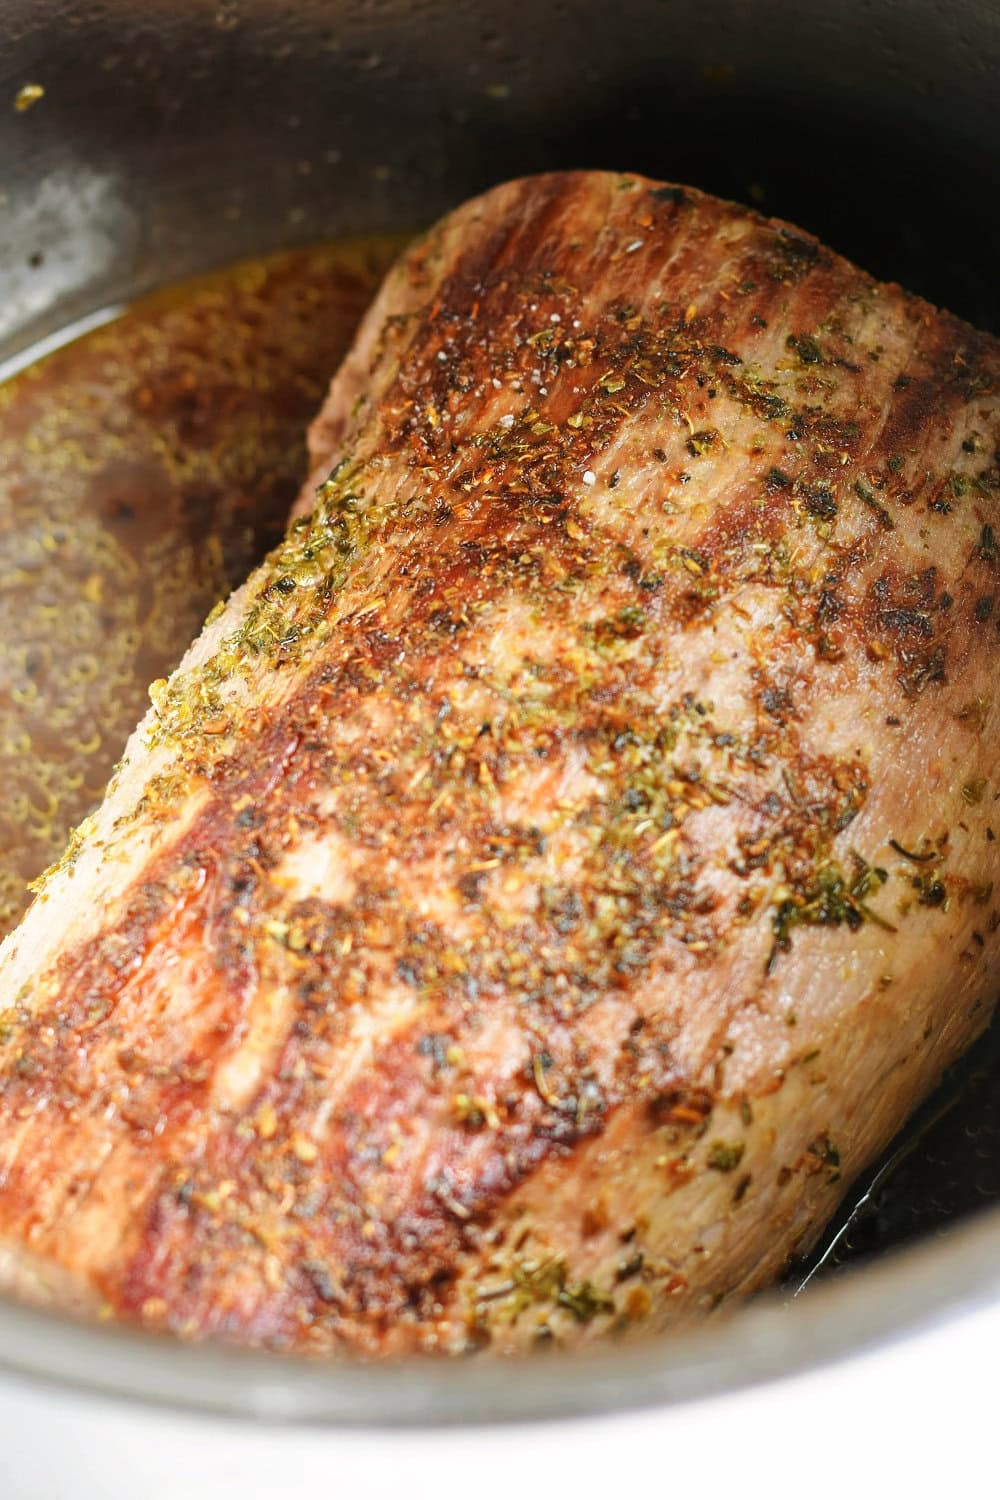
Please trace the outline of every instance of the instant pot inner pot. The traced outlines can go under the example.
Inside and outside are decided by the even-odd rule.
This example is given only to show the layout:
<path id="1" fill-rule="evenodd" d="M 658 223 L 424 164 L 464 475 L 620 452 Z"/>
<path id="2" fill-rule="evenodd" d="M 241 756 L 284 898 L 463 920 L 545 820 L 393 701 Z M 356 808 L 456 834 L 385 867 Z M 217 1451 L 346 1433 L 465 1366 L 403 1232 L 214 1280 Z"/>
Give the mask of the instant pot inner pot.
<path id="1" fill-rule="evenodd" d="M 154 0 L 130 7 L 119 0 L 0 0 L 0 359 L 155 286 L 246 256 L 350 234 L 418 227 L 474 192 L 507 177 L 560 166 L 611 167 L 691 183 L 801 224 L 881 278 L 894 279 L 984 327 L 1000 333 L 1000 289 L 997 281 L 1000 18 L 992 5 L 964 0 L 820 0 L 805 8 L 772 0 L 620 0 L 614 7 L 582 0 L 411 0 L 302 0 L 292 8 L 271 0 Z M 397 1372 L 381 1388 L 379 1416 L 539 1413 L 688 1393 L 796 1365 L 919 1319 L 932 1306 L 992 1290 L 1000 1223 L 987 1214 L 971 1232 L 952 1228 L 1000 1193 L 1000 1037 L 995 1026 L 857 1190 L 808 1266 L 795 1268 L 784 1294 L 665 1351 L 555 1363 L 514 1397 L 497 1377 L 438 1370 L 417 1400 Z M 173 1399 L 197 1399 L 239 1410 L 276 1402 L 280 1413 L 363 1417 L 364 1380 L 196 1350 L 173 1350 L 121 1332 L 83 1330 L 30 1311 L 0 1307 L 4 1359 L 48 1374 Z M 821 1287 L 833 1270 L 916 1239 L 925 1248 Z"/>

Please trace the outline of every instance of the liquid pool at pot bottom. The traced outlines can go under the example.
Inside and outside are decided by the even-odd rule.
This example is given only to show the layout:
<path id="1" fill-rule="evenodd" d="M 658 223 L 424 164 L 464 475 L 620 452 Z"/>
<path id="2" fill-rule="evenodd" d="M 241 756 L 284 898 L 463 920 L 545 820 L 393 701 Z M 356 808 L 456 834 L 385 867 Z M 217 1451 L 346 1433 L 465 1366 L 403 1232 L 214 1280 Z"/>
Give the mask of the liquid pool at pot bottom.
<path id="1" fill-rule="evenodd" d="M 26 884 L 60 856 L 70 830 L 97 802 L 130 732 L 148 706 L 147 684 L 170 671 L 216 601 L 227 594 L 279 537 L 306 467 L 305 431 L 400 240 L 374 239 L 296 251 L 236 266 L 145 299 L 94 331 L 37 360 L 19 359 L 19 372 L 0 385 L 0 869 L 0 934 L 9 930 L 27 903 Z"/>
<path id="2" fill-rule="evenodd" d="M 400 239 L 372 238 L 295 251 L 235 266 L 145 299 L 93 331 L 35 360 L 29 351 L 0 389 L 0 851 L 0 935 L 14 925 L 29 898 L 27 884 L 61 853 L 70 830 L 97 802 L 129 733 L 146 709 L 148 682 L 170 672 L 208 613 L 278 538 L 305 471 L 305 430 Z M 1000 1195 L 1000 1027 L 995 1025 L 847 1201 L 811 1262 L 792 1268 L 787 1284 L 792 1291 L 868 1255 L 935 1229 Z"/>

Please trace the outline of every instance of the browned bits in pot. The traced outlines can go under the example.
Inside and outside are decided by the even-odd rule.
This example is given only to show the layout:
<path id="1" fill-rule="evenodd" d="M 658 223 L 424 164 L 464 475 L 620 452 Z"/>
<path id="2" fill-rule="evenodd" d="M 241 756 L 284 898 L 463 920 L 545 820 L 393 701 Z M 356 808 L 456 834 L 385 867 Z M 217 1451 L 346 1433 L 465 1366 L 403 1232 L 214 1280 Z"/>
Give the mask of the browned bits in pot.
<path id="1" fill-rule="evenodd" d="M 304 430 L 396 243 L 369 241 L 294 252 L 238 266 L 137 303 L 126 315 L 27 368 L 0 387 L 0 764 L 5 792 L 0 813 L 0 933 L 10 928 L 27 901 L 26 884 L 63 851 L 69 831 L 98 799 L 126 738 L 146 708 L 147 684 L 172 669 L 207 613 L 277 538 L 305 471 Z M 40 85 L 26 85 L 17 96 L 20 110 L 42 97 Z M 205 731 L 223 735 L 222 720 Z"/>

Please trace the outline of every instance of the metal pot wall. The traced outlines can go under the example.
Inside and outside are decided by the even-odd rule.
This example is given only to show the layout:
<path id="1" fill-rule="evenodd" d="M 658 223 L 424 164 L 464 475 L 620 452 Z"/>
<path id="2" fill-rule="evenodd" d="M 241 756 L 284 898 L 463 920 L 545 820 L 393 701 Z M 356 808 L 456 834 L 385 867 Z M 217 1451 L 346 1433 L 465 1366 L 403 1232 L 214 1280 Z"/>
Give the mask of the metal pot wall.
<path id="1" fill-rule="evenodd" d="M 997 281 L 1000 9 L 980 0 L 818 0 L 795 6 L 779 0 L 490 0 L 197 0 L 0 0 L 0 359 L 103 306 L 233 258 L 349 233 L 419 226 L 471 193 L 503 178 L 554 166 L 611 166 L 694 183 L 801 223 L 878 275 L 898 280 L 979 324 L 1000 331 L 1000 285 Z M 172 1345 L 0 1305 L 0 1410 L 42 1423 L 82 1392 L 110 1394 L 105 1413 L 129 1399 L 284 1421 L 396 1423 L 564 1417 L 702 1397 L 911 1334 L 919 1351 L 929 1319 L 968 1326 L 968 1308 L 996 1310 L 1000 1278 L 1000 1209 L 903 1255 L 886 1258 L 790 1305 L 780 1296 L 685 1340 L 568 1360 L 549 1357 L 517 1372 L 487 1363 L 387 1370 L 307 1366 Z M 45 89 L 36 106 L 14 108 L 20 90 L 33 83 Z M 75 1495 L 120 1493 L 76 1483 Z M 12 1479 L 5 1494 L 35 1494 Z"/>

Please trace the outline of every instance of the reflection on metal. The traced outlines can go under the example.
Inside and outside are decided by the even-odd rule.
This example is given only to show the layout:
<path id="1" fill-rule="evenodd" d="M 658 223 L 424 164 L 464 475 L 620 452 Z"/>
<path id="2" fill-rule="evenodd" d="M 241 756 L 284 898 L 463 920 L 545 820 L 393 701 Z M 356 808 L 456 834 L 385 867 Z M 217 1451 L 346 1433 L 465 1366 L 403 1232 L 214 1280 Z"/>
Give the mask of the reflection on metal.
<path id="1" fill-rule="evenodd" d="M 23 332 L 34 327 L 50 309 L 71 300 L 80 287 L 97 289 L 106 284 L 112 268 L 119 276 L 134 254 L 136 238 L 136 215 L 122 200 L 115 175 L 67 165 L 28 183 L 20 191 L 8 189 L 0 225 L 0 262 L 3 278 L 3 295 L 0 299 L 0 351 L 14 343 L 23 343 Z M 73 328 L 65 330 L 67 337 L 77 336 Z"/>
<path id="2" fill-rule="evenodd" d="M 38 361 L 119 317 L 125 309 L 120 306 L 110 305 L 84 315 L 0 361 L 0 383 L 6 381 Z"/>

